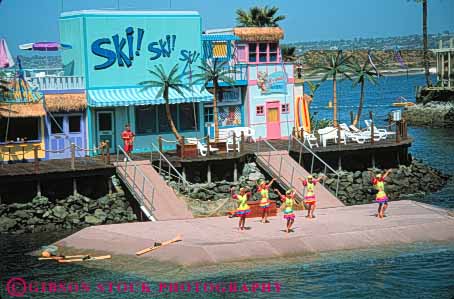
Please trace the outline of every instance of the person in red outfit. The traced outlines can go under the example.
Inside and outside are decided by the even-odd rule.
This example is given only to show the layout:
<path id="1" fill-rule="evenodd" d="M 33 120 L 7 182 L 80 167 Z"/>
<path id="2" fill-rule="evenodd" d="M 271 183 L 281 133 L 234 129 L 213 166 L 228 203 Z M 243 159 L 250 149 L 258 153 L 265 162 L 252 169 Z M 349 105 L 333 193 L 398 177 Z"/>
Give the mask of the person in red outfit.
<path id="1" fill-rule="evenodd" d="M 131 131 L 130 126 L 131 125 L 127 124 L 125 125 L 125 129 L 122 133 L 122 138 L 124 142 L 124 150 L 129 156 L 132 151 L 133 149 L 133 144 L 135 136 L 135 134 Z"/>

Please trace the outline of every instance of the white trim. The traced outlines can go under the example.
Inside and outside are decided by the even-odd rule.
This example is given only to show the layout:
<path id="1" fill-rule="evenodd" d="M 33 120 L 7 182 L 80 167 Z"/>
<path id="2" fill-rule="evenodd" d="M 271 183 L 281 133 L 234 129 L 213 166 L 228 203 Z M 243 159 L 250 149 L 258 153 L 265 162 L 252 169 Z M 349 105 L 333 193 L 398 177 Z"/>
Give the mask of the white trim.
<path id="1" fill-rule="evenodd" d="M 84 15 L 158 15 L 156 16 L 163 15 L 188 15 L 199 16 L 199 13 L 196 11 L 162 11 L 140 10 L 81 10 L 77 11 L 64 12 L 60 14 L 61 17 L 75 16 Z"/>

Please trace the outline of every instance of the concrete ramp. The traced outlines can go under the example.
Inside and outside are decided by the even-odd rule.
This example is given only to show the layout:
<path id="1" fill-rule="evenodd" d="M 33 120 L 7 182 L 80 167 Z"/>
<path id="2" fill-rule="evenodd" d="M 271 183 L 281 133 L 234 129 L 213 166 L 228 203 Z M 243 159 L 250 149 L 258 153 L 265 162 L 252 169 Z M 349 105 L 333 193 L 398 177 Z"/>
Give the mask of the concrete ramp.
<path id="1" fill-rule="evenodd" d="M 272 151 L 268 152 L 261 152 L 256 154 L 257 158 L 256 162 L 261 167 L 271 176 L 277 179 L 281 186 L 287 189 L 290 188 L 296 190 L 296 195 L 299 200 L 302 200 L 304 196 L 304 187 L 298 177 L 306 177 L 310 174 L 290 156 L 287 151 Z M 321 184 L 316 184 L 315 192 L 317 199 L 317 208 L 328 208 L 345 206 L 345 205 L 326 188 Z"/>
<path id="2" fill-rule="evenodd" d="M 156 220 L 166 220 L 189 219 L 194 217 L 183 199 L 179 198 L 174 191 L 159 174 L 148 161 L 130 161 L 126 163 L 124 162 L 117 163 L 117 173 L 136 199 L 143 204 Z"/>

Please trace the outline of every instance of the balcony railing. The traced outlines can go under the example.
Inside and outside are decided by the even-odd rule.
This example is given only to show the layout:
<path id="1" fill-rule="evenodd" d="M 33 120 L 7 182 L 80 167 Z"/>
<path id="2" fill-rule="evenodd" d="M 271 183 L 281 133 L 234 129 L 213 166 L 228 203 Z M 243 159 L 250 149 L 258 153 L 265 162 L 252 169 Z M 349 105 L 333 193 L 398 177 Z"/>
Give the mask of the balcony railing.
<path id="1" fill-rule="evenodd" d="M 226 69 L 228 68 L 232 70 L 234 71 L 228 75 L 227 73 L 227 77 L 229 77 L 235 81 L 234 85 L 247 85 L 248 75 L 248 65 L 246 64 L 237 64 L 235 65 L 226 67 Z M 230 85 L 225 83 L 221 82 L 220 81 L 220 85 L 223 86 Z M 212 87 L 212 83 L 208 83 L 208 87 Z"/>
<path id="2" fill-rule="evenodd" d="M 84 81 L 84 76 L 45 76 L 43 77 L 35 77 L 27 78 L 29 82 L 33 85 L 37 86 L 40 91 L 46 91 L 53 90 L 51 91 L 68 90 L 72 90 L 83 89 L 85 88 Z"/>

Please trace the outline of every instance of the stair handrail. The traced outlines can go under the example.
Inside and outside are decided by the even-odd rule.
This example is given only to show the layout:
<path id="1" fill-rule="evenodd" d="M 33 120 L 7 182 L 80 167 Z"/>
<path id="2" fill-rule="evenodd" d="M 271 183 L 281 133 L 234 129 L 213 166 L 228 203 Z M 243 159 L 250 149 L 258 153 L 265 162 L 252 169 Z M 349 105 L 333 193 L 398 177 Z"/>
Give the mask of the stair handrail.
<path id="1" fill-rule="evenodd" d="M 301 149 L 303 148 L 307 151 L 312 155 L 311 167 L 310 172 L 311 174 L 313 171 L 314 162 L 314 158 L 315 158 L 325 166 L 323 174 L 326 175 L 326 172 L 327 168 L 336 175 L 337 179 L 335 194 L 336 198 L 337 197 L 339 186 L 340 177 L 340 173 L 332 168 L 332 167 L 316 154 L 308 147 L 302 142 L 299 139 L 292 135 L 291 138 L 297 142 L 300 146 L 298 163 L 301 165 L 302 154 L 302 150 Z M 325 180 L 323 180 L 323 185 L 325 184 Z"/>
<path id="2" fill-rule="evenodd" d="M 152 149 L 154 149 L 159 155 L 159 166 L 156 167 L 153 163 L 153 151 L 151 152 L 150 157 L 150 164 L 154 167 L 158 168 L 159 175 L 162 172 L 167 172 L 170 178 L 172 176 L 178 178 L 178 186 L 180 186 L 180 181 L 183 181 L 183 188 L 184 186 L 188 192 L 190 188 L 194 186 L 194 184 L 186 180 L 186 179 L 175 167 L 159 149 L 155 144 L 151 143 Z M 169 169 L 172 169 L 176 174 L 177 175 L 172 175 L 170 171 L 166 171 L 162 166 L 161 168 L 162 162 L 163 159 L 169 166 Z M 198 188 L 206 191 L 210 192 L 212 191 L 202 187 L 196 187 Z"/>
<path id="3" fill-rule="evenodd" d="M 130 186 L 132 192 L 138 196 L 134 198 L 138 201 L 141 208 L 145 213 L 148 218 L 152 221 L 156 221 L 152 213 L 155 209 L 154 204 L 155 186 L 137 165 L 133 164 L 134 174 L 132 178 L 127 172 L 128 166 L 131 167 L 128 163 L 133 161 L 120 145 L 117 146 L 116 165 L 117 169 L 124 169 L 123 174 L 121 170 L 117 172 L 120 176 L 124 176 L 125 180 L 124 181 L 125 184 Z M 144 191 L 145 186 L 145 182 L 150 185 L 152 190 L 151 195 L 151 199 L 148 201 Z M 139 186 L 135 180 L 137 172 L 142 176 L 142 186 Z M 120 164 L 120 151 L 125 158 L 124 165 Z M 132 186 L 128 181 L 128 177 L 130 177 L 132 182 Z M 150 208 L 149 210 L 145 204 L 145 201 L 149 204 Z"/>
<path id="4" fill-rule="evenodd" d="M 169 165 L 169 169 L 168 173 L 171 177 L 171 173 L 170 169 L 172 169 L 177 175 L 180 184 L 180 179 L 183 183 L 183 186 L 188 186 L 190 185 L 186 179 L 174 166 L 165 156 L 154 143 L 151 143 L 152 149 L 150 156 L 150 162 L 153 167 L 153 148 L 159 155 L 159 173 L 161 173 L 162 167 L 161 168 L 162 163 L 162 159 Z"/>

